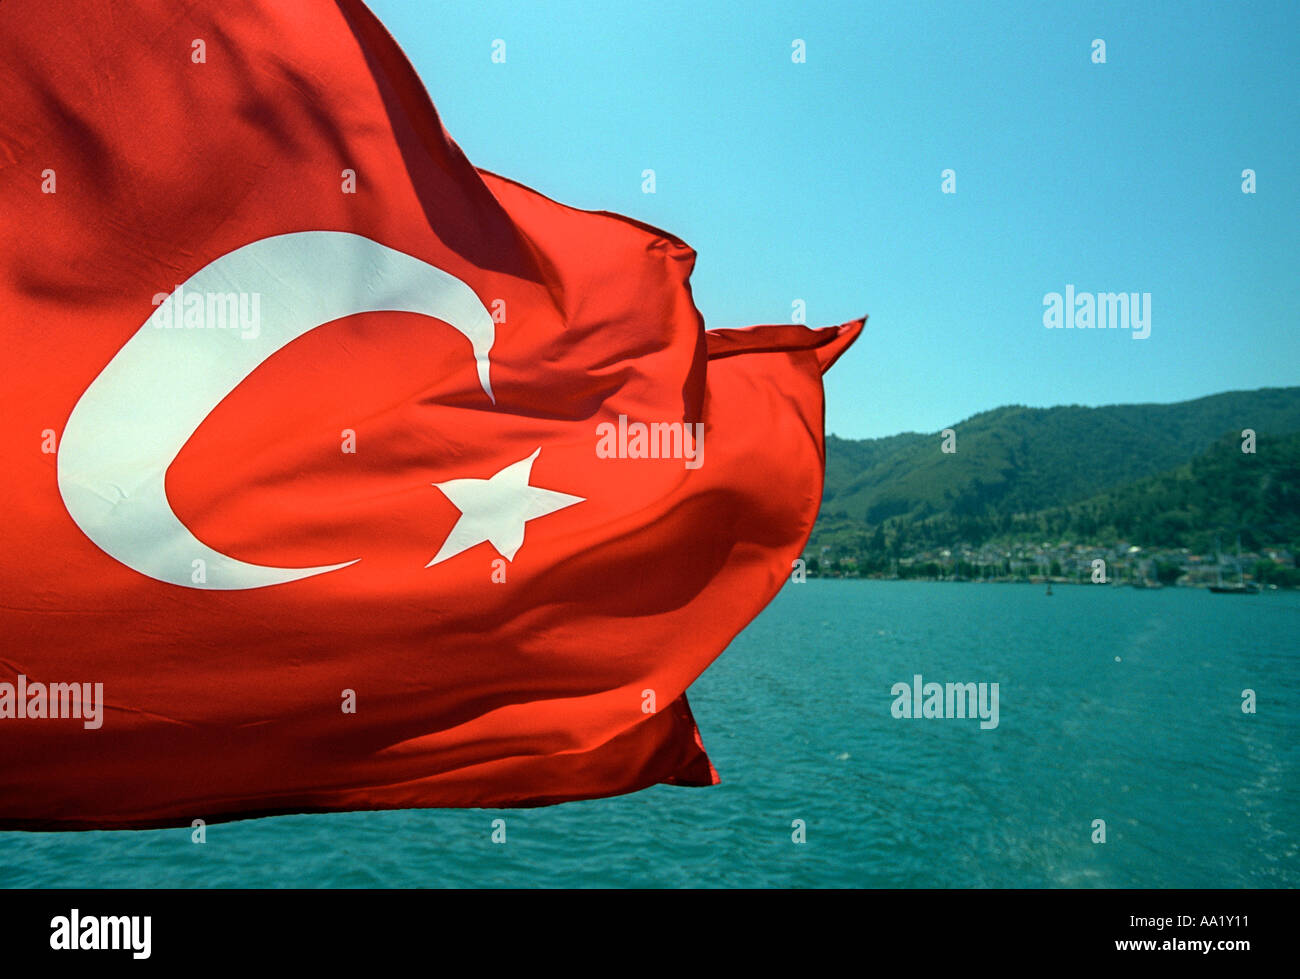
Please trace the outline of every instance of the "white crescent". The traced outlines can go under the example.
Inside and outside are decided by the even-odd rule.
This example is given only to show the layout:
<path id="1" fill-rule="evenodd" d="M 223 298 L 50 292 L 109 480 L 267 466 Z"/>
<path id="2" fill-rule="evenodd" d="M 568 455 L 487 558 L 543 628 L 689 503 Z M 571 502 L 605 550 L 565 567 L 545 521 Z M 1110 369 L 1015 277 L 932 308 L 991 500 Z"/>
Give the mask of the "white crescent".
<path id="1" fill-rule="evenodd" d="M 254 589 L 289 582 L 348 567 L 353 561 L 307 568 L 287 568 L 250 564 L 217 551 L 200 542 L 176 516 L 166 496 L 165 475 L 177 454 L 214 408 L 262 363 L 290 342 L 324 323 L 361 312 L 402 311 L 423 314 L 446 322 L 469 340 L 482 388 L 492 401 L 489 357 L 495 334 L 492 316 L 468 285 L 445 271 L 360 235 L 328 231 L 306 231 L 263 238 L 229 252 L 195 273 L 180 286 L 184 294 L 260 294 L 259 329 L 165 327 L 184 315 L 176 292 L 169 295 L 88 386 L 71 413 L 60 442 L 57 459 L 58 487 L 67 511 L 86 536 L 112 558 L 148 577 L 180 586 L 214 590 Z M 195 581 L 196 562 L 204 561 L 206 581 Z"/>

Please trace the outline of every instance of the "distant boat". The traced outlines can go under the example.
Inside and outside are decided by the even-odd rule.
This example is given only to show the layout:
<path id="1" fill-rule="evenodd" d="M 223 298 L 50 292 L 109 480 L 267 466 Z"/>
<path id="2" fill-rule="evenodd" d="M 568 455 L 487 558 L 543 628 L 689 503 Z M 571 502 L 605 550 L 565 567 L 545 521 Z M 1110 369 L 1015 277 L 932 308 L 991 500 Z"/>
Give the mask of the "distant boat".
<path id="1" fill-rule="evenodd" d="M 1218 566 L 1216 567 L 1217 583 L 1209 587 L 1209 591 L 1216 594 L 1232 594 L 1236 595 L 1257 594 L 1261 590 L 1257 584 L 1245 582 L 1240 559 L 1240 537 L 1237 541 L 1237 555 L 1236 560 L 1239 582 L 1225 584 L 1222 579 L 1222 557 L 1218 554 Z M 1216 539 L 1216 553 L 1218 548 Z"/>
<path id="2" fill-rule="evenodd" d="M 1241 582 L 1236 584 L 1216 585 L 1209 586 L 1209 591 L 1218 594 L 1255 594 L 1259 593 L 1260 589 L 1257 584 Z"/>

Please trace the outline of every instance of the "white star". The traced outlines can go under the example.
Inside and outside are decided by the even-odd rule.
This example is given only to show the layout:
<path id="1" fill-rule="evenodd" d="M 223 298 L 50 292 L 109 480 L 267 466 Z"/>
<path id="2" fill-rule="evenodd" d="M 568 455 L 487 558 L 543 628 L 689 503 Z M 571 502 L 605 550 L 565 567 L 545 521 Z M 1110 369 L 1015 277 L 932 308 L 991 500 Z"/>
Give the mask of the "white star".
<path id="1" fill-rule="evenodd" d="M 507 466 L 488 479 L 462 478 L 434 484 L 462 513 L 437 554 L 425 567 L 431 567 L 483 542 L 490 542 L 504 558 L 511 561 L 523 543 L 526 522 L 581 502 L 584 498 L 529 485 L 532 466 L 540 452 L 540 447 L 527 458 Z"/>

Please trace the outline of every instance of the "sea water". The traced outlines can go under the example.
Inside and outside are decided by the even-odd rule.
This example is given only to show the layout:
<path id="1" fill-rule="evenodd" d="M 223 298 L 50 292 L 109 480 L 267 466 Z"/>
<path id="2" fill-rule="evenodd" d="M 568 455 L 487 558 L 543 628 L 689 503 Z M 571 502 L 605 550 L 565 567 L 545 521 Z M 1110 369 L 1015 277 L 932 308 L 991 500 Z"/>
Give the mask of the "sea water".
<path id="1" fill-rule="evenodd" d="M 1218 596 L 1201 590 L 1058 586 L 1051 597 L 1034 585 L 814 580 L 789 584 L 689 690 L 692 707 L 722 783 L 709 789 L 661 786 L 627 796 L 527 810 L 437 810 L 285 816 L 210 825 L 203 844 L 192 843 L 190 830 L 0 834 L 0 885 L 23 887 L 373 887 L 506 886 L 771 887 L 1295 887 L 1300 885 L 1300 672 L 1297 668 L 1300 593 Z M 894 686 L 997 683 L 998 726 L 991 728 L 971 716 L 896 716 Z"/>

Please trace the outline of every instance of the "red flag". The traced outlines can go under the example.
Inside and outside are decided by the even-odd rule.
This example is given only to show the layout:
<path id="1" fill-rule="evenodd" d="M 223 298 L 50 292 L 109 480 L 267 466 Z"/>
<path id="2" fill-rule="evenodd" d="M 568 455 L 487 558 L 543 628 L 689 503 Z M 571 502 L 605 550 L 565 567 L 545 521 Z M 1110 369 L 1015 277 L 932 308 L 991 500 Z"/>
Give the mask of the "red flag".
<path id="1" fill-rule="evenodd" d="M 862 320 L 822 331 L 787 325 L 705 332 L 687 285 L 695 254 L 674 236 L 612 213 L 577 211 L 470 165 L 446 132 L 411 66 L 375 17 L 358 2 L 88 3 L 10 0 L 0 5 L 0 330 L 5 353 L 0 434 L 8 500 L 0 561 L 0 827 L 50 829 L 164 826 L 275 813 L 415 807 L 519 807 L 628 792 L 656 783 L 716 783 L 684 691 L 787 579 L 817 516 L 823 476 L 822 373 L 860 332 Z"/>

